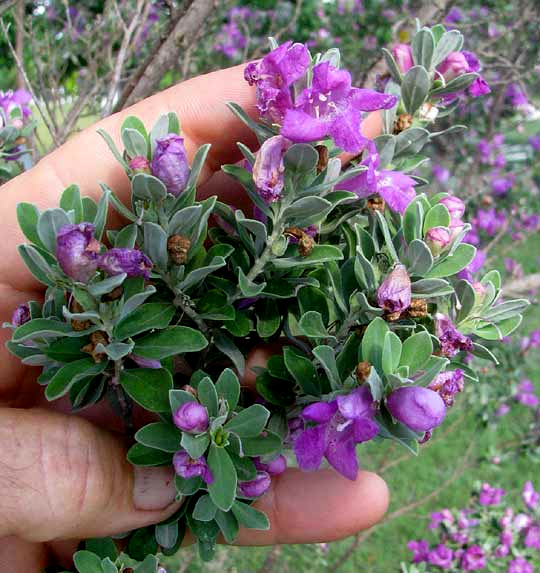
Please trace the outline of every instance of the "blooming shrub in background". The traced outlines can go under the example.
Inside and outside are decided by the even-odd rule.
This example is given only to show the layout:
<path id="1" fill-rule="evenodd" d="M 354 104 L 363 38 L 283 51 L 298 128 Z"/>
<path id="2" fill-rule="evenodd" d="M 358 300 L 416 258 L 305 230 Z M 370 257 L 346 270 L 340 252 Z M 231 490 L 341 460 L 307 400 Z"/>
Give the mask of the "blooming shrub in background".
<path id="1" fill-rule="evenodd" d="M 406 573 L 423 573 L 445 571 L 451 573 L 465 571 L 489 571 L 505 573 L 536 573 L 540 564 L 540 495 L 530 480 L 523 485 L 521 505 L 515 505 L 507 499 L 505 490 L 491 486 L 487 483 L 478 484 L 468 505 L 461 509 L 445 509 L 439 512 L 432 513 L 429 526 L 435 539 L 432 543 L 428 539 L 412 540 L 406 545 L 412 552 L 412 564 L 401 563 L 401 572 Z"/>

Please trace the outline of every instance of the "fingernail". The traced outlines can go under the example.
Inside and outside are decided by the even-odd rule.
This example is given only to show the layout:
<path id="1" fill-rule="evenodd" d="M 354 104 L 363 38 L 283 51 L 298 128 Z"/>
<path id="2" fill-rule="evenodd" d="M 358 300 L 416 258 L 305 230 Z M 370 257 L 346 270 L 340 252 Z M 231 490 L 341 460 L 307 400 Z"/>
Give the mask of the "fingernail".
<path id="1" fill-rule="evenodd" d="M 133 492 L 134 504 L 137 509 L 156 511 L 165 509 L 175 501 L 176 495 L 176 490 L 174 480 L 174 473 L 172 468 L 164 467 L 153 467 L 149 468 L 141 467 L 134 467 L 134 488 Z"/>

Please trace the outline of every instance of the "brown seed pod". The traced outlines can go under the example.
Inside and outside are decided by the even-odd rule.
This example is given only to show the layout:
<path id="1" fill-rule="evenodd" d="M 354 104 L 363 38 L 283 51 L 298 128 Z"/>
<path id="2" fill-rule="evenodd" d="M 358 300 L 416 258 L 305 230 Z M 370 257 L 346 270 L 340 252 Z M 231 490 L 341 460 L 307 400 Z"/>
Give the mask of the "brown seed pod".
<path id="1" fill-rule="evenodd" d="M 109 293 L 105 294 L 101 297 L 102 302 L 112 302 L 112 301 L 120 299 L 123 294 L 124 291 L 123 286 L 120 285 L 114 289 Z"/>
<path id="2" fill-rule="evenodd" d="M 90 334 L 90 342 L 86 345 L 81 348 L 81 351 L 90 354 L 96 363 L 101 362 L 105 357 L 106 359 L 106 354 L 101 352 L 96 352 L 96 346 L 100 343 L 105 346 L 109 343 L 108 334 L 103 331 L 97 331 Z"/>
<path id="3" fill-rule="evenodd" d="M 361 384 L 365 382 L 368 378 L 371 371 L 371 367 L 372 367 L 370 363 L 366 361 L 361 361 L 356 367 L 355 371 L 357 380 Z"/>
<path id="4" fill-rule="evenodd" d="M 393 134 L 398 134 L 404 131 L 412 126 L 413 117 L 409 114 L 400 114 L 396 119 L 394 123 L 393 130 Z"/>
<path id="5" fill-rule="evenodd" d="M 373 196 L 368 199 L 366 204 L 368 209 L 372 210 L 373 211 L 378 211 L 382 213 L 384 212 L 385 208 L 385 202 L 383 198 L 379 195 L 374 195 L 376 196 Z"/>
<path id="6" fill-rule="evenodd" d="M 191 245 L 191 241 L 186 237 L 176 234 L 169 237 L 167 243 L 167 249 L 170 257 L 172 261 L 176 264 L 183 264 L 187 261 L 187 257 L 188 251 Z"/>
<path id="7" fill-rule="evenodd" d="M 71 326 L 74 331 L 81 331 L 86 330 L 92 326 L 92 322 L 89 320 L 80 320 L 72 319 L 71 322 Z M 84 308 L 72 297 L 69 307 L 71 312 L 76 314 L 84 312 Z"/>
<path id="8" fill-rule="evenodd" d="M 410 306 L 407 310 L 407 314 L 412 318 L 423 318 L 427 316 L 428 312 L 427 301 L 424 299 L 413 299 Z"/>
<path id="9" fill-rule="evenodd" d="M 307 234 L 305 232 L 298 242 L 298 250 L 301 257 L 307 257 L 312 251 L 314 247 L 315 243 L 314 238 Z"/>
<path id="10" fill-rule="evenodd" d="M 386 321 L 391 322 L 395 322 L 400 319 L 402 312 L 400 311 L 395 311 L 397 312 L 390 313 L 386 313 L 383 317 Z"/>
<path id="11" fill-rule="evenodd" d="M 329 153 L 328 148 L 324 145 L 318 145 L 314 147 L 318 153 L 318 161 L 316 169 L 318 174 L 320 173 L 327 167 L 329 158 Z"/>

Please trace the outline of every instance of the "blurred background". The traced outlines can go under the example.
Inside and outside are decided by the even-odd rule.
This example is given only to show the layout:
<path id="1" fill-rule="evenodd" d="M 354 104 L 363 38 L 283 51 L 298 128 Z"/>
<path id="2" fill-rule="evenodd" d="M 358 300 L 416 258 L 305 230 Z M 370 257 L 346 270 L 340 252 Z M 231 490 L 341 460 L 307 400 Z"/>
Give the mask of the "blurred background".
<path id="1" fill-rule="evenodd" d="M 429 536 L 430 513 L 446 508 L 464 508 L 483 481 L 506 490 L 507 503 L 519 506 L 522 485 L 527 478 L 540 487 L 540 310 L 536 302 L 540 285 L 540 9 L 537 0 L 489 1 L 316 0 L 232 2 L 209 0 L 78 0 L 0 1 L 0 183 L 26 169 L 82 128 L 159 90 L 190 77 L 260 57 L 268 50 L 268 37 L 306 42 L 313 53 L 338 46 L 343 66 L 350 70 L 357 86 L 383 86 L 386 70 L 380 49 L 408 40 L 417 18 L 424 24 L 444 23 L 447 29 L 457 28 L 466 34 L 465 48 L 479 57 L 492 94 L 467 104 L 458 101 L 457 121 L 472 127 L 445 140 L 444 147 L 435 140 L 429 153 L 433 161 L 418 166 L 418 174 L 426 179 L 428 192 L 451 191 L 466 201 L 468 217 L 474 228 L 467 238 L 480 252 L 467 271 L 472 281 L 484 265 L 501 271 L 507 295 L 528 297 L 533 302 L 520 329 L 494 351 L 500 362 L 497 368 L 482 360 L 472 364 L 465 391 L 450 412 L 450 421 L 423 446 L 419 461 L 391 446 L 362 445 L 363 468 L 380 472 L 389 483 L 392 499 L 386 519 L 374 529 L 336 543 L 266 548 L 221 548 L 214 563 L 202 564 L 191 548 L 163 561 L 168 571 L 293 572 L 297 571 L 368 572 L 415 571 L 407 545 L 410 540 Z M 436 120 L 442 131 L 449 125 L 442 116 Z"/>

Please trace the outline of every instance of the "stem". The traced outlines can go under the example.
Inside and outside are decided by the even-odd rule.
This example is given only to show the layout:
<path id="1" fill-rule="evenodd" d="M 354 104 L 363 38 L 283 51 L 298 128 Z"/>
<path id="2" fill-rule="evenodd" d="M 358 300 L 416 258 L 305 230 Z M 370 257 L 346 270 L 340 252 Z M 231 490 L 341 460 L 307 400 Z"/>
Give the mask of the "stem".
<path id="1" fill-rule="evenodd" d="M 185 299 L 187 299 L 183 293 L 179 293 L 173 288 L 170 289 L 177 294 L 173 302 L 174 305 L 179 308 L 191 319 L 204 334 L 207 334 L 210 330 L 209 326 L 205 322 L 190 305 Z"/>

